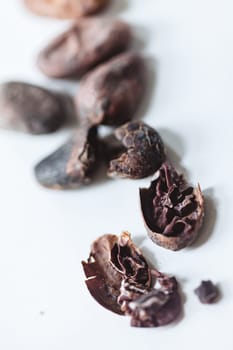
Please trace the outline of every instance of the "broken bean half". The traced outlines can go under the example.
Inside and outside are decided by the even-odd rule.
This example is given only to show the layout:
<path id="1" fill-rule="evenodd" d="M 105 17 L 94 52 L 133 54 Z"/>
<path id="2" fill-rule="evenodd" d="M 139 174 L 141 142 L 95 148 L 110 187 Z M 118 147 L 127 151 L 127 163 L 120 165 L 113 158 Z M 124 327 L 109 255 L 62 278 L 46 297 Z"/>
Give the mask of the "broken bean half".
<path id="1" fill-rule="evenodd" d="M 115 126 L 120 125 L 132 119 L 143 97 L 145 89 L 145 66 L 143 58 L 139 55 L 131 52 L 127 52 L 116 57 L 99 66 L 84 77 L 80 84 L 79 90 L 76 98 L 77 112 L 81 119 L 88 120 L 94 125 L 102 124 Z"/>
<path id="2" fill-rule="evenodd" d="M 52 41 L 46 48 L 42 50 L 38 57 L 38 66 L 45 75 L 56 78 L 72 78 L 79 77 L 86 72 L 98 64 L 120 53 L 126 49 L 130 42 L 131 38 L 131 31 L 128 25 L 124 22 L 102 18 L 96 19 L 83 19 L 74 24 L 71 28 Z"/>
<path id="3" fill-rule="evenodd" d="M 108 2 L 108 0 L 49 0 L 24 0 L 25 5 L 33 12 L 37 14 L 42 16 L 46 16 L 58 18 L 70 18 L 74 19 L 93 14 L 99 12 Z"/>
<path id="4" fill-rule="evenodd" d="M 39 183 L 43 186 L 54 189 L 67 189 L 76 188 L 83 184 L 88 183 L 96 164 L 97 160 L 98 147 L 97 146 L 97 132 L 95 127 L 90 128 L 85 126 L 76 130 L 74 134 L 66 143 L 53 153 L 39 163 L 35 168 L 35 174 Z"/>
<path id="5" fill-rule="evenodd" d="M 161 166 L 165 159 L 165 151 L 163 141 L 157 131 L 146 124 L 142 122 L 130 122 L 118 128 L 115 132 L 116 139 L 122 144 L 122 151 L 121 153 L 118 145 L 118 150 L 119 154 L 116 158 L 111 160 L 108 171 L 108 175 L 112 177 L 117 177 L 135 179 L 143 178 L 154 174 Z"/>
<path id="6" fill-rule="evenodd" d="M 123 232 L 119 237 L 115 235 L 105 235 L 99 238 L 93 243 L 88 260 L 82 262 L 83 268 L 87 279 L 86 284 L 90 293 L 99 304 L 111 311 L 123 315 L 127 315 L 131 317 L 131 325 L 135 327 L 156 327 L 168 324 L 176 319 L 180 313 L 182 308 L 180 295 L 178 291 L 178 285 L 176 279 L 165 275 L 154 269 L 151 269 L 141 251 L 134 245 L 128 232 Z"/>
<path id="7" fill-rule="evenodd" d="M 64 124 L 67 118 L 64 101 L 60 96 L 45 89 L 34 85 L 21 82 L 8 82 L 0 85 L 0 127 L 34 134 L 44 134 L 54 132 Z"/>
<path id="8" fill-rule="evenodd" d="M 191 244 L 197 236 L 203 221 L 204 213 L 204 199 L 199 185 L 195 188 L 188 185 L 183 176 L 178 174 L 173 166 L 167 162 L 165 162 L 155 176 L 155 180 L 153 181 L 148 189 L 140 189 L 140 193 L 141 207 L 146 229 L 153 242 L 165 248 L 173 250 L 179 250 Z"/>

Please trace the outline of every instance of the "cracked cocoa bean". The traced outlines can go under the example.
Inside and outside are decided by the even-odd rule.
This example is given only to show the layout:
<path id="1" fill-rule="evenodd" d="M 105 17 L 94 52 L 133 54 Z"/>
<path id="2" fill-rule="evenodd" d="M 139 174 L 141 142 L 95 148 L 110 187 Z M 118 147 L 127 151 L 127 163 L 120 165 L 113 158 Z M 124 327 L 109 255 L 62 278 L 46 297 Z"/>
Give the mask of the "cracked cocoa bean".
<path id="1" fill-rule="evenodd" d="M 143 97 L 145 88 L 145 68 L 144 61 L 140 55 L 131 52 L 129 52 L 117 56 L 98 67 L 84 77 L 80 84 L 80 87 L 77 95 L 76 102 L 78 115 L 84 120 L 88 119 L 94 125 L 102 124 L 115 126 L 120 125 L 129 120 L 133 117 Z"/>
<path id="2" fill-rule="evenodd" d="M 96 240 L 92 246 L 90 255 L 87 262 L 82 262 L 83 268 L 87 279 L 86 283 L 90 293 L 98 303 L 109 310 L 122 315 L 127 315 L 131 317 L 131 326 L 138 327 L 156 327 L 168 324 L 177 318 L 182 308 L 180 295 L 178 291 L 178 285 L 175 278 L 166 276 L 155 269 L 151 269 L 146 260 L 139 249 L 134 245 L 128 232 L 124 232 L 118 237 L 115 235 L 105 235 Z"/>
<path id="3" fill-rule="evenodd" d="M 130 42 L 131 38 L 131 31 L 129 27 L 126 23 L 103 18 L 101 19 L 83 19 L 75 24 L 68 30 L 55 39 L 39 54 L 38 61 L 38 66 L 45 75 L 56 78 L 72 78 L 79 77 L 95 66 L 120 53 L 126 49 Z"/>
<path id="4" fill-rule="evenodd" d="M 38 181 L 43 186 L 54 189 L 67 189 L 76 188 L 83 184 L 88 183 L 96 165 L 98 149 L 97 140 L 96 136 L 97 136 L 96 128 L 83 127 L 76 130 L 74 134 L 66 143 L 53 153 L 39 163 L 35 168 L 35 174 Z"/>
<path id="5" fill-rule="evenodd" d="M 117 158 L 112 160 L 110 163 L 108 171 L 108 175 L 112 177 L 118 177 L 134 179 L 140 179 L 152 175 L 158 170 L 165 159 L 165 153 L 163 141 L 158 133 L 152 128 L 142 122 L 130 122 L 120 127 L 115 131 L 115 135 L 125 149 Z"/>
<path id="6" fill-rule="evenodd" d="M 141 253 L 133 244 L 128 233 L 124 232 L 119 238 L 115 235 L 105 235 L 99 238 L 93 243 L 89 257 L 88 262 L 82 262 L 85 274 L 87 278 L 86 283 L 91 295 L 103 306 L 111 311 L 121 314 L 125 314 L 125 308 L 123 294 L 121 296 L 123 276 L 126 276 L 129 281 L 134 283 L 137 289 L 141 289 L 143 291 L 151 286 L 151 274 L 147 263 Z"/>
<path id="7" fill-rule="evenodd" d="M 217 299 L 219 295 L 219 292 L 217 286 L 216 286 L 212 283 L 213 282 L 209 280 L 207 281 L 202 281 L 199 287 L 195 289 L 195 293 L 198 297 L 202 304 L 209 304 L 214 303 Z"/>
<path id="8" fill-rule="evenodd" d="M 58 18 L 72 18 L 74 19 L 93 14 L 98 12 L 104 8 L 107 4 L 109 0 L 50 0 L 24 0 L 25 5 L 33 12 L 37 14 L 37 15 L 53 17 Z"/>
<path id="9" fill-rule="evenodd" d="M 7 82 L 0 86 L 0 128 L 10 129 L 35 134 L 44 134 L 54 132 L 66 122 L 66 116 L 65 107 L 63 104 L 63 100 L 57 95 L 43 88 L 33 85 L 21 82 Z"/>
<path id="10" fill-rule="evenodd" d="M 140 189 L 140 193 L 141 207 L 145 224 L 150 238 L 157 244 L 165 248 L 173 250 L 179 250 L 191 244 L 195 239 L 202 224 L 204 215 L 204 200 L 199 184 L 196 189 L 188 185 L 183 176 L 178 174 L 172 165 L 166 162 L 162 166 L 156 175 L 156 177 L 148 189 Z"/>

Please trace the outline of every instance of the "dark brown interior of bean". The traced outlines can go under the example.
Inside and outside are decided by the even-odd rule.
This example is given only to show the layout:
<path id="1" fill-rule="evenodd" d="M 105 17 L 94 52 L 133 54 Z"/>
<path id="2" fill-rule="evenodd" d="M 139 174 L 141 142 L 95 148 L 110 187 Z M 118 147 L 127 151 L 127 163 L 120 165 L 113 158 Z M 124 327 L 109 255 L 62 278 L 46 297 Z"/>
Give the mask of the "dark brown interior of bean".
<path id="1" fill-rule="evenodd" d="M 171 167 L 163 166 L 160 171 L 160 176 L 152 182 L 150 189 L 146 190 L 141 190 L 142 204 L 145 218 L 150 229 L 155 232 L 160 233 L 169 237 L 178 235 L 183 232 L 187 233 L 192 232 L 195 227 L 196 219 L 196 210 L 198 206 L 193 187 L 188 186 L 182 177 L 177 174 Z"/>

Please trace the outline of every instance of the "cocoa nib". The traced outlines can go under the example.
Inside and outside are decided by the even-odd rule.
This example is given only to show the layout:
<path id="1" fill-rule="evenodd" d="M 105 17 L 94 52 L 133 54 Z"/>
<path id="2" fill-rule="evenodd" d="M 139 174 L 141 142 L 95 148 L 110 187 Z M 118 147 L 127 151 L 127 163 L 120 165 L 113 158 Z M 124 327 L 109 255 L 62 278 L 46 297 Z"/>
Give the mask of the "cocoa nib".
<path id="1" fill-rule="evenodd" d="M 82 128 L 76 130 L 74 134 L 66 143 L 53 153 L 38 164 L 35 168 L 35 174 L 37 179 L 40 184 L 46 187 L 56 189 L 64 189 L 75 188 L 83 184 L 87 183 L 96 163 L 97 157 L 97 146 L 96 139 L 97 133 L 95 128 L 82 127 Z"/>
<path id="2" fill-rule="evenodd" d="M 119 55 L 96 68 L 84 77 L 80 84 L 80 87 L 76 98 L 77 112 L 82 119 L 87 119 L 93 124 L 116 125 L 120 125 L 129 120 L 133 117 L 142 99 L 144 92 L 145 65 L 142 57 L 132 52 L 130 52 Z"/>
<path id="3" fill-rule="evenodd" d="M 52 0 L 54 1 L 48 0 L 24 0 L 25 5 L 33 12 L 39 15 L 60 18 L 77 18 L 93 14 L 101 10 L 108 2 L 108 0 Z"/>
<path id="4" fill-rule="evenodd" d="M 86 283 L 89 291 L 96 301 L 109 310 L 119 314 L 131 316 L 131 325 L 137 327 L 155 327 L 165 325 L 175 320 L 179 314 L 182 307 L 176 279 L 167 276 L 154 269 L 150 268 L 145 258 L 139 249 L 134 245 L 128 232 L 123 232 L 119 237 L 112 235 L 105 235 L 96 240 L 92 246 L 90 255 L 87 262 L 82 262 L 85 274 L 87 278 Z"/>
<path id="5" fill-rule="evenodd" d="M 21 82 L 8 82 L 0 85 L 0 127 L 35 134 L 43 134 L 50 133 L 55 131 L 64 124 L 66 119 L 65 110 L 62 99 L 55 94 L 43 88 L 33 85 Z"/>
<path id="6" fill-rule="evenodd" d="M 130 122 L 116 129 L 115 134 L 116 138 L 121 142 L 124 147 L 124 151 L 115 159 L 111 161 L 109 166 L 108 175 L 112 177 L 118 177 L 136 179 L 143 178 L 153 174 L 158 170 L 165 159 L 165 152 L 163 142 L 159 134 L 152 128 L 142 122 Z"/>
<path id="7" fill-rule="evenodd" d="M 165 248 L 173 250 L 179 250 L 191 244 L 195 239 L 202 224 L 204 213 L 204 201 L 200 186 L 193 188 L 187 184 L 182 175 L 179 175 L 171 164 L 165 162 L 156 175 L 156 179 L 152 181 L 149 189 L 140 189 L 141 208 L 147 230 L 150 237 L 155 243 Z"/>
<path id="8" fill-rule="evenodd" d="M 60 78 L 69 77 L 73 78 L 78 77 L 100 63 L 125 50 L 128 46 L 131 39 L 131 31 L 129 27 L 126 23 L 103 18 L 101 19 L 83 19 L 74 24 L 71 28 L 56 38 L 39 54 L 38 61 L 38 66 L 43 73 L 50 77 Z"/>
<path id="9" fill-rule="evenodd" d="M 135 327 L 157 327 L 169 324 L 173 321 L 179 316 L 181 308 L 181 302 L 180 297 L 177 290 L 170 294 L 166 294 L 158 290 L 154 289 L 147 294 L 143 295 L 128 305 L 131 311 L 131 315 L 132 319 L 130 324 Z"/>
<path id="10" fill-rule="evenodd" d="M 213 282 L 209 280 L 207 281 L 202 281 L 199 287 L 195 289 L 195 293 L 198 297 L 202 304 L 210 304 L 215 302 L 219 295 L 219 292 L 217 286 L 212 283 Z"/>

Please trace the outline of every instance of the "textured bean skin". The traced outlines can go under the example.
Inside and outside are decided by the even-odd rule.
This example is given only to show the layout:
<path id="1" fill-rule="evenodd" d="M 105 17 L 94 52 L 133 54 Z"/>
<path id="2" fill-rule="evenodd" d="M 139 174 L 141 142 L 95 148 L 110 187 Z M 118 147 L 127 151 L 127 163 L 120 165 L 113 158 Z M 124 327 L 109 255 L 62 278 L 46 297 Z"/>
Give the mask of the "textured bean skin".
<path id="1" fill-rule="evenodd" d="M 131 31 L 128 25 L 122 22 L 101 18 L 103 19 L 83 19 L 74 24 L 72 27 L 62 34 L 57 37 L 42 50 L 38 57 L 38 67 L 46 76 L 57 78 L 72 78 L 79 77 L 98 64 L 103 62 L 126 49 L 130 42 L 131 38 Z"/>
<path id="2" fill-rule="evenodd" d="M 65 109 L 61 98 L 46 89 L 33 85 L 20 82 L 10 82 L 0 85 L 0 127 L 35 134 L 44 134 L 56 131 L 65 121 L 66 118 L 65 113 Z"/>
<path id="3" fill-rule="evenodd" d="M 25 5 L 33 12 L 38 15 L 59 18 L 74 18 L 72 19 L 78 18 L 96 13 L 102 9 L 108 2 L 108 0 L 24 0 Z"/>
<path id="4" fill-rule="evenodd" d="M 165 151 L 163 141 L 157 131 L 146 124 L 142 122 L 129 122 L 115 130 L 116 139 L 121 143 L 124 149 L 115 159 L 111 160 L 108 171 L 108 175 L 112 177 L 117 177 L 135 179 L 143 178 L 154 174 L 160 167 L 165 159 Z"/>
<path id="5" fill-rule="evenodd" d="M 143 58 L 139 55 L 128 51 L 127 53 L 121 54 L 98 67 L 84 77 L 80 84 L 79 90 L 76 99 L 77 111 L 81 119 L 87 119 L 94 125 L 102 124 L 107 125 L 120 125 L 129 120 L 133 117 L 143 97 L 145 88 L 145 66 Z"/>
<path id="6" fill-rule="evenodd" d="M 96 128 L 78 128 L 75 132 L 73 136 L 63 145 L 50 155 L 41 161 L 35 168 L 35 175 L 37 180 L 42 186 L 53 189 L 69 189 L 76 188 L 90 181 L 89 175 L 90 176 L 96 164 L 97 156 L 96 133 Z"/>

